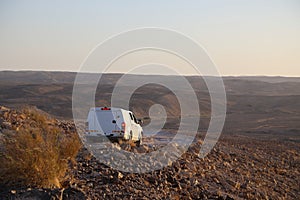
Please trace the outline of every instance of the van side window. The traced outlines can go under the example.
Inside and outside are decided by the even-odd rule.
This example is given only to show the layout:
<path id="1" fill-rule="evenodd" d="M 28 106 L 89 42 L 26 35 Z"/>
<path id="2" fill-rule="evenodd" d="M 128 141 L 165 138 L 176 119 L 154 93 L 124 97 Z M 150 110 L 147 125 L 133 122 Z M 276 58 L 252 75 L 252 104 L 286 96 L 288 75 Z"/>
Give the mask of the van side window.
<path id="1" fill-rule="evenodd" d="M 132 114 L 133 118 L 134 118 L 134 121 L 137 125 L 138 123 L 136 117 Z"/>
<path id="2" fill-rule="evenodd" d="M 134 120 L 132 115 L 133 114 L 129 113 L 131 120 Z"/>

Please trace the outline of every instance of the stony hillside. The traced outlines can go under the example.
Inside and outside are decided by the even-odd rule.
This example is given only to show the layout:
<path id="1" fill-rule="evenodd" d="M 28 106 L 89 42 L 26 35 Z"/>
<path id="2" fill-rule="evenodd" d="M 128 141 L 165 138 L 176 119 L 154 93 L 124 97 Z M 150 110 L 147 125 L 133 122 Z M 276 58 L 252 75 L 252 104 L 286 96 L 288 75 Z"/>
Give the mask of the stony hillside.
<path id="1" fill-rule="evenodd" d="M 58 189 L 42 189 L 38 187 L 21 186 L 1 187 L 0 199 L 31 199 L 35 198 L 50 199 L 163 199 L 297 199 L 300 195 L 300 152 L 300 143 L 273 138 L 273 140 L 260 139 L 239 135 L 228 136 L 224 135 L 211 153 L 203 159 L 197 157 L 202 143 L 200 139 L 194 142 L 186 153 L 179 159 L 163 169 L 143 174 L 131 174 L 118 171 L 107 166 L 98 161 L 83 148 L 77 156 L 76 163 L 69 165 L 68 176 Z M 19 110 L 13 110 L 1 107 L 0 118 L 0 129 L 2 138 L 7 130 L 15 130 L 21 125 L 25 125 L 30 122 L 35 123 L 33 119 L 29 120 L 27 114 Z M 125 150 L 137 153 L 146 153 L 161 148 L 163 144 L 157 144 L 150 138 L 144 138 L 144 144 L 140 147 L 125 146 Z M 65 132 L 74 131 L 74 126 L 71 122 L 54 120 L 52 125 L 62 128 Z M 121 148 L 117 145 L 112 145 L 112 148 Z"/>

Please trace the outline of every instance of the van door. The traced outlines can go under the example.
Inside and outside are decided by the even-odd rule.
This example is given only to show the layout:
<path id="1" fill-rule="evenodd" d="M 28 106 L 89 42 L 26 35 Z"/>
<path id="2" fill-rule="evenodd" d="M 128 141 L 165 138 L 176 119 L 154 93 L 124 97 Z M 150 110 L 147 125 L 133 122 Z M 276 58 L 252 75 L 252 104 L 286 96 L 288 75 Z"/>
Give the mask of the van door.
<path id="1" fill-rule="evenodd" d="M 120 111 L 114 111 L 113 114 L 114 117 L 113 118 L 114 123 L 115 121 L 114 126 L 114 130 L 119 131 L 119 133 L 122 129 L 122 121 L 123 123 L 122 112 Z"/>
<path id="2" fill-rule="evenodd" d="M 137 141 L 139 138 L 139 134 L 138 130 L 139 132 L 139 127 L 138 127 L 139 125 L 133 113 L 129 112 L 129 114 L 131 121 L 132 137 L 133 140 Z"/>
<path id="3" fill-rule="evenodd" d="M 120 111 L 102 110 L 100 110 L 96 112 L 98 123 L 101 127 L 102 130 L 105 135 L 110 136 L 111 136 L 115 135 L 116 131 L 115 133 L 116 130 L 121 130 L 118 126 L 120 119 L 119 120 L 121 113 Z"/>

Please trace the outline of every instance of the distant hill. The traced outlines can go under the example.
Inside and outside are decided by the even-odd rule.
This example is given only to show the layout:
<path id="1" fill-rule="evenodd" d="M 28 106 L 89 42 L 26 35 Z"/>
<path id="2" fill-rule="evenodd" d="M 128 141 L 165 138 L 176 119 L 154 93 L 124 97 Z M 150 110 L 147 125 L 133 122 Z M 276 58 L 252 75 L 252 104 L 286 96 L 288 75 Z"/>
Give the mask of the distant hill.
<path id="1" fill-rule="evenodd" d="M 224 78 L 227 79 L 238 79 L 243 80 L 258 81 L 272 83 L 292 82 L 300 82 L 300 78 L 298 77 L 291 77 L 273 76 L 228 76 Z"/>
<path id="2" fill-rule="evenodd" d="M 238 131 L 243 132 L 263 131 L 284 132 L 289 131 L 299 133 L 300 129 L 300 78 L 276 77 L 223 77 L 226 90 L 228 102 L 227 118 L 225 128 L 226 132 Z M 25 105 L 33 105 L 59 118 L 72 119 L 72 93 L 74 81 L 76 76 L 76 72 L 55 72 L 21 71 L 16 72 L 10 71 L 2 71 L 0 74 L 0 104 L 10 107 L 17 107 Z M 168 126 L 176 128 L 180 114 L 180 106 L 173 92 L 163 86 L 155 84 L 149 84 L 137 89 L 131 99 L 130 108 L 140 117 L 148 117 L 148 111 L 151 106 L 158 103 L 164 105 L 169 117 Z M 210 108 L 210 97 L 205 83 L 202 77 L 188 76 L 186 78 L 190 83 L 194 90 L 198 98 L 202 116 L 201 127 L 204 131 L 209 122 Z M 111 94 L 117 81 L 123 74 L 104 74 L 97 89 L 95 101 L 97 106 L 110 105 Z M 154 82 L 162 79 L 175 86 L 177 90 L 185 91 L 187 99 L 191 91 L 187 88 L 178 84 L 178 77 L 174 76 L 160 76 L 156 75 L 149 78 Z M 85 92 L 89 92 L 92 88 L 88 81 L 97 79 L 98 75 L 86 73 L 86 79 L 82 83 Z M 133 85 L 146 78 L 146 75 L 129 75 Z M 131 86 L 123 82 L 119 87 L 122 87 L 122 91 L 126 92 Z M 215 77 L 206 77 L 212 80 Z"/>

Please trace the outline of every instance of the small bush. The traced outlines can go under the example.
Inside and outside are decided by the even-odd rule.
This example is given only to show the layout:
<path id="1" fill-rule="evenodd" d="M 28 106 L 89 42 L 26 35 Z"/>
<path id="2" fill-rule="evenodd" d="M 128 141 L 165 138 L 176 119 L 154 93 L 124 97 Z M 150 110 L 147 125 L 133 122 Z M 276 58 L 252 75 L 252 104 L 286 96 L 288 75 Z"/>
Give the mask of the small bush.
<path id="1" fill-rule="evenodd" d="M 53 187 L 61 187 L 60 183 L 62 182 L 66 173 L 70 161 L 75 161 L 75 158 L 81 146 L 80 141 L 76 133 L 66 133 L 56 125 L 54 120 L 34 109 L 25 109 L 24 112 L 28 120 L 15 130 L 6 131 L 2 139 L 1 143 L 0 162 L 0 185 L 5 186 L 19 186 L 52 188 Z"/>

